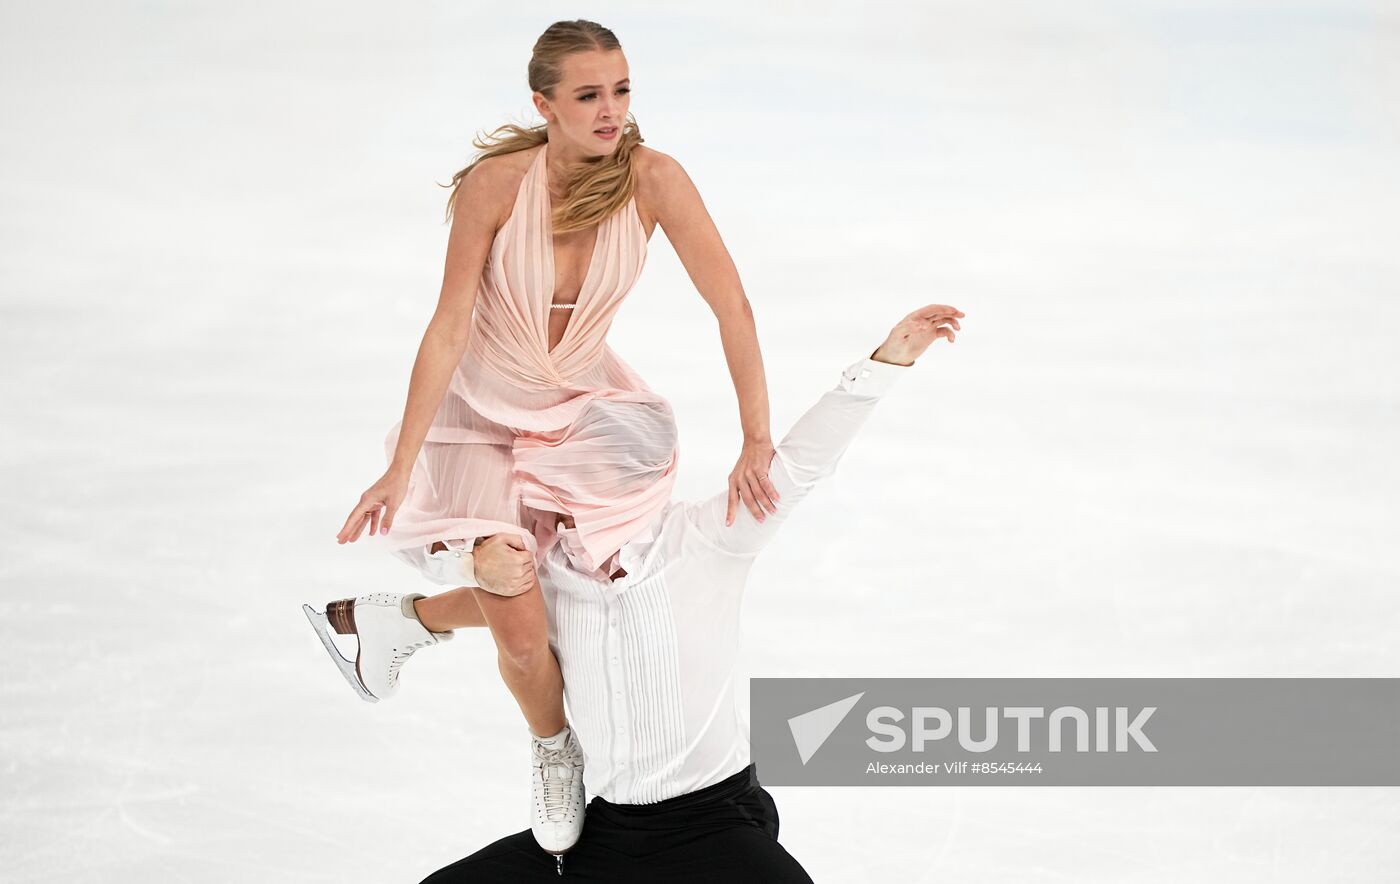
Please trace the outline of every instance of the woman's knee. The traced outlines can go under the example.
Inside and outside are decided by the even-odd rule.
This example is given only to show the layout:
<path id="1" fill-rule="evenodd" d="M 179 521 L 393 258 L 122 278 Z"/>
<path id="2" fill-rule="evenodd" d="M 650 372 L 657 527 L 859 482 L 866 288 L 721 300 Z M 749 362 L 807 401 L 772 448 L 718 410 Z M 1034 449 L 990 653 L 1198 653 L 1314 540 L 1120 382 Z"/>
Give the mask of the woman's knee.
<path id="1" fill-rule="evenodd" d="M 502 664 L 520 672 L 532 672 L 548 661 L 552 654 L 546 642 L 537 646 L 533 645 L 523 645 L 508 647 L 502 643 L 498 643 L 499 657 Z"/>
<path id="2" fill-rule="evenodd" d="M 503 663 L 522 670 L 534 669 L 548 655 L 553 653 L 548 644 L 547 624 L 542 610 L 535 610 L 533 606 L 542 606 L 538 592 L 503 599 L 477 587 L 473 592 L 483 610 L 490 609 L 488 620 Z"/>

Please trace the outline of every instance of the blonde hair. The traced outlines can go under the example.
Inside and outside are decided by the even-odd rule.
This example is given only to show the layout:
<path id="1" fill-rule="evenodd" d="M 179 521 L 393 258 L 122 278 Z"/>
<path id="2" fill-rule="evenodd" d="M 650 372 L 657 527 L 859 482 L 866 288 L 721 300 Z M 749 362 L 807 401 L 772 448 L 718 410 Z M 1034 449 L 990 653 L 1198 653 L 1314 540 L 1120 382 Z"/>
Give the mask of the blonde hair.
<path id="1" fill-rule="evenodd" d="M 566 197 L 556 205 L 551 218 L 553 233 L 565 233 L 592 227 L 624 207 L 635 192 L 632 161 L 632 150 L 644 140 L 630 113 L 620 129 L 618 147 L 611 153 L 572 164 L 566 175 Z M 612 31 L 591 20 L 558 21 L 548 27 L 535 43 L 528 67 L 528 85 L 553 102 L 555 86 L 561 81 L 563 60 L 574 53 L 593 50 L 610 51 L 622 48 Z M 484 138 L 474 138 L 473 144 L 480 152 L 468 165 L 453 176 L 451 187 L 445 218 L 451 221 L 462 182 L 475 166 L 485 158 L 530 149 L 548 141 L 547 126 L 524 127 L 508 122 Z"/>

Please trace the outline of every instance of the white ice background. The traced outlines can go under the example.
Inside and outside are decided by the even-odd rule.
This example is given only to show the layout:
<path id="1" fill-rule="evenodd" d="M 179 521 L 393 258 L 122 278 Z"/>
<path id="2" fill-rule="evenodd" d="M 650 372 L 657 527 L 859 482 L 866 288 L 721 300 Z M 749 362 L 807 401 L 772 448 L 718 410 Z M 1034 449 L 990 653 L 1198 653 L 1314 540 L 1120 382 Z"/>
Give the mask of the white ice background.
<path id="1" fill-rule="evenodd" d="M 0 491 L 0 877 L 9 882 L 410 882 L 526 824 L 528 742 L 484 631 L 416 655 L 393 703 L 361 703 L 330 665 L 298 607 L 369 592 L 432 589 L 379 547 L 333 540 L 351 506 L 382 469 L 382 435 L 402 413 L 412 359 L 441 283 L 444 182 L 471 157 L 470 137 L 508 121 L 535 122 L 524 74 L 531 43 L 552 20 L 583 16 L 615 29 L 635 81 L 632 108 L 648 144 L 679 159 L 696 182 L 738 266 L 760 330 L 777 435 L 914 306 L 949 302 L 967 313 L 956 343 L 939 342 L 881 406 L 832 481 L 808 501 L 754 570 L 745 608 L 748 670 L 762 676 L 1397 676 L 1400 320 L 1400 7 L 1384 2 L 725 2 L 704 3 L 5 3 L 0 14 Z M 1347 882 L 1400 880 L 1400 790 L 1380 788 L 1159 788 L 776 788 L 784 843 L 819 882 Z M 713 320 L 658 228 L 646 270 L 612 330 L 610 344 L 678 409 L 682 497 L 719 489 L 739 450 L 737 410 Z"/>

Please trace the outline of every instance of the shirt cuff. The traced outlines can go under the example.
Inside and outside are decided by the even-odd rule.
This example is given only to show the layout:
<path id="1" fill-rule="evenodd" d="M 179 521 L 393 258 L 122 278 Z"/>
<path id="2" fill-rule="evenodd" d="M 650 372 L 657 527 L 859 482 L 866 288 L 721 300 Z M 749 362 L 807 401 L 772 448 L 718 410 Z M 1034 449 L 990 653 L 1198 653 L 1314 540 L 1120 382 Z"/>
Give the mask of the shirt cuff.
<path id="1" fill-rule="evenodd" d="M 453 546 L 451 542 L 443 542 L 447 549 L 428 554 L 429 567 L 439 578 L 441 583 L 454 586 L 480 586 L 475 577 L 473 551 L 464 544 L 460 546 Z"/>
<path id="2" fill-rule="evenodd" d="M 900 377 L 908 371 L 909 366 L 901 366 L 865 358 L 853 364 L 843 371 L 840 385 L 843 390 L 858 395 L 880 397 L 887 393 Z"/>

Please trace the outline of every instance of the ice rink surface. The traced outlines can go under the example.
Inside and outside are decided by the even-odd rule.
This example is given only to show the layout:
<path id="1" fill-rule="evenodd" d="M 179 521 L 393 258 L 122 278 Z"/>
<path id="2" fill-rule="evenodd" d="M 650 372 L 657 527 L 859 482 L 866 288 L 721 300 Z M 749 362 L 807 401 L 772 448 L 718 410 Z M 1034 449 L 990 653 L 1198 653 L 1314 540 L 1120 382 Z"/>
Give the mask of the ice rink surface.
<path id="1" fill-rule="evenodd" d="M 352 595 L 433 589 L 371 541 L 340 547 L 333 538 L 359 495 L 383 470 L 381 439 L 402 412 L 411 363 L 442 279 L 444 182 L 471 158 L 471 135 L 534 117 L 524 76 L 531 43 L 552 20 L 584 16 L 615 29 L 630 59 L 634 115 L 647 142 L 685 165 L 725 238 L 754 307 L 768 374 L 775 437 L 914 306 L 939 301 L 966 311 L 956 344 L 938 343 L 882 405 L 830 484 L 817 491 L 755 568 L 744 609 L 748 672 L 764 676 L 1400 676 L 1399 383 L 1400 9 L 1386 2 L 1162 2 L 564 4 L 176 3 L 6 3 L 0 16 L 0 316 L 4 529 L 0 539 L 0 878 L 21 882 L 409 882 L 527 824 L 528 741 L 485 632 L 416 655 L 393 703 L 364 704 L 341 682 L 298 608 Z M 775 788 L 785 844 L 819 882 L 1375 882 L 1400 880 L 1400 790 L 1385 788 L 1025 788 Z M 658 228 L 645 271 L 609 341 L 679 412 L 682 497 L 717 491 L 740 449 L 737 411 L 713 319 Z"/>

